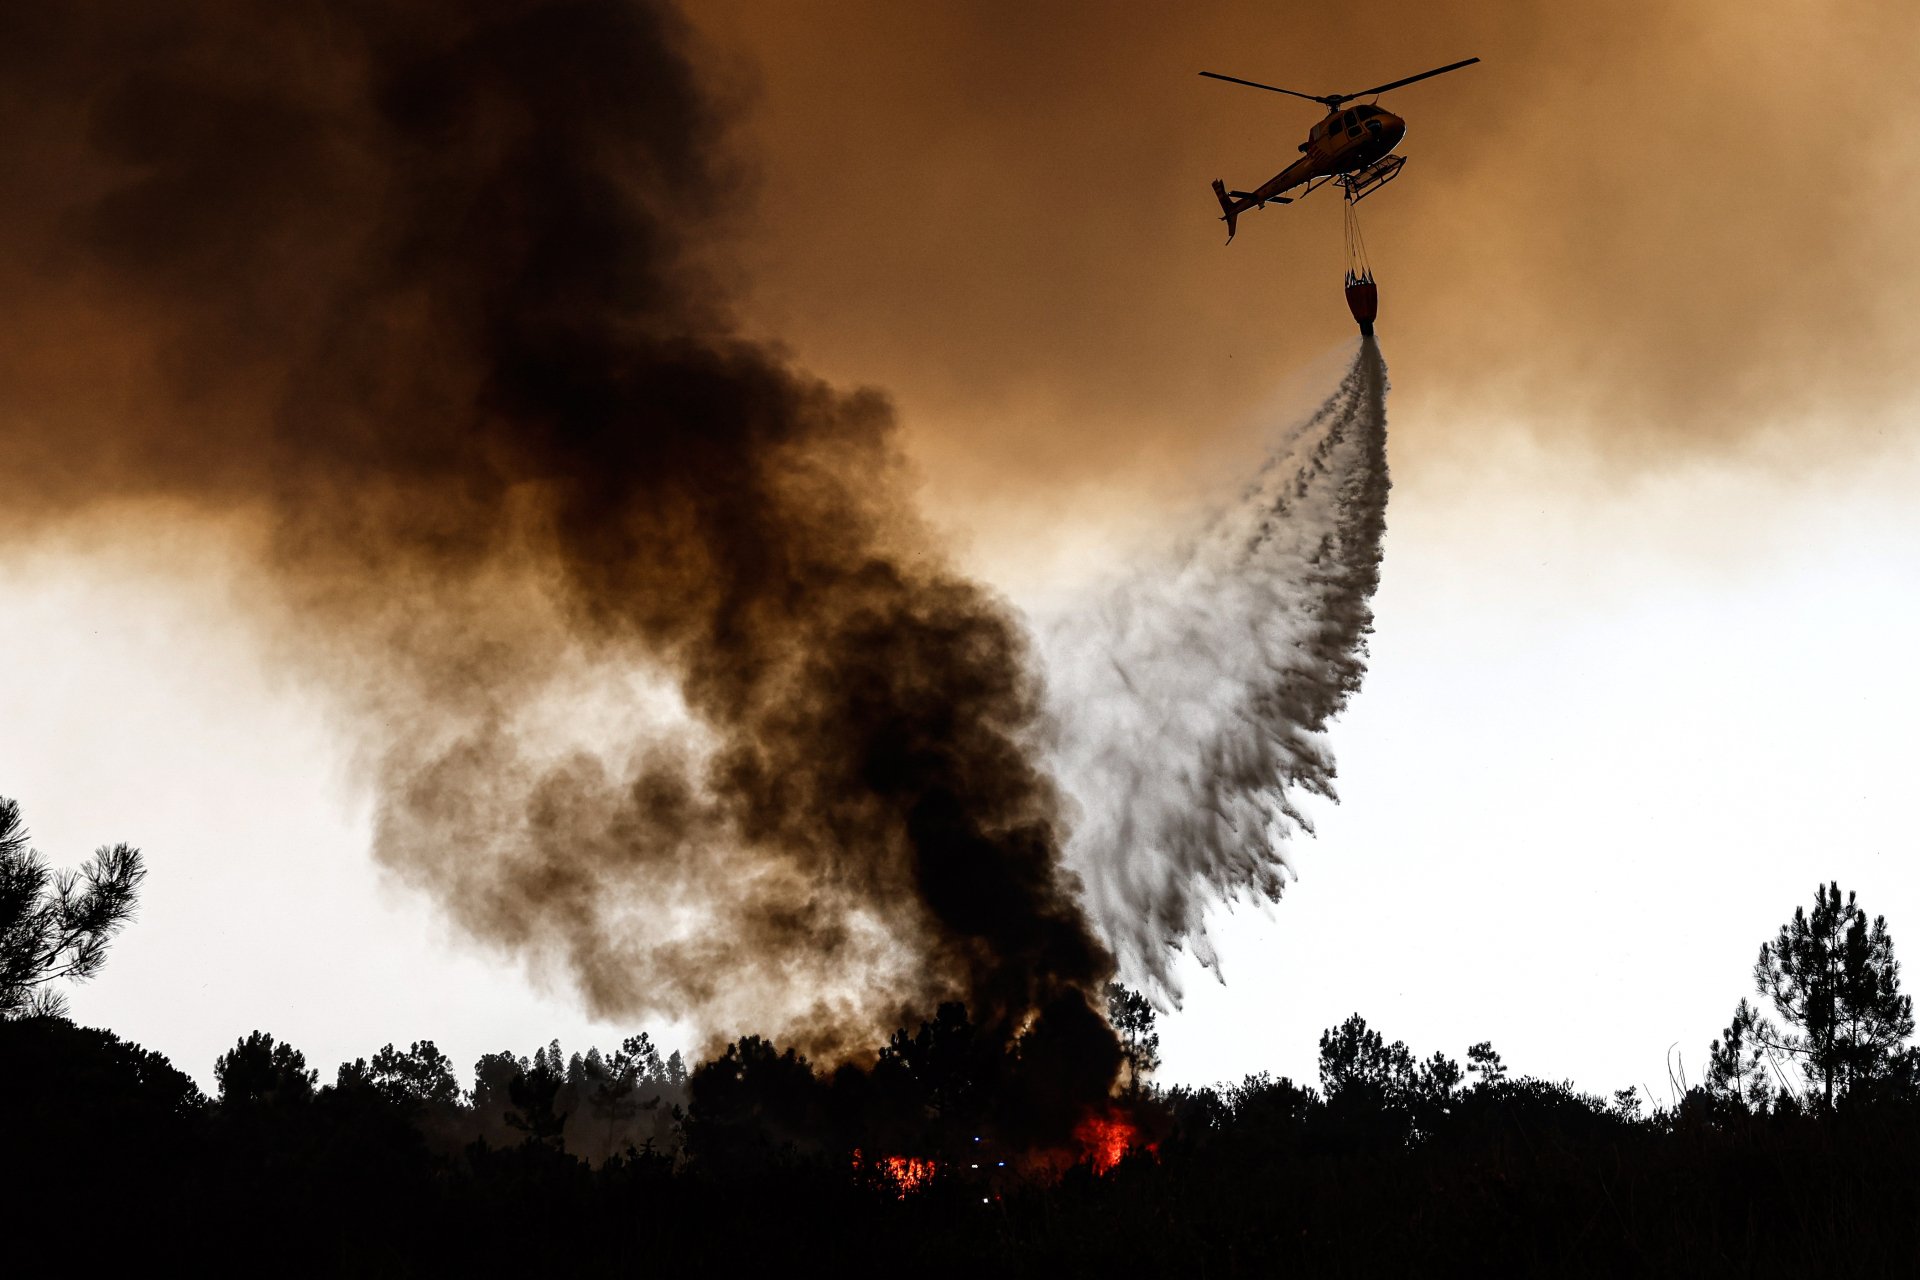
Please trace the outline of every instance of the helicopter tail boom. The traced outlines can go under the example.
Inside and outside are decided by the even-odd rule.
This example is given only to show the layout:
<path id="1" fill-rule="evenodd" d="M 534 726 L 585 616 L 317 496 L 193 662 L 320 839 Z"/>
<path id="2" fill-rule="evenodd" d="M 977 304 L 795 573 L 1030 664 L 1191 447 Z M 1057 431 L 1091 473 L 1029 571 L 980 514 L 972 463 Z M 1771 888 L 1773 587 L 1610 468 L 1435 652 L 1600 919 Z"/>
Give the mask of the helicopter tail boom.
<path id="1" fill-rule="evenodd" d="M 1212 188 L 1223 210 L 1223 219 L 1228 225 L 1228 244 L 1235 235 L 1238 215 L 1252 208 L 1263 207 L 1268 203 L 1287 204 L 1292 202 L 1291 198 L 1275 194 L 1281 189 L 1278 178 L 1257 192 L 1227 191 L 1222 180 L 1214 180 Z"/>

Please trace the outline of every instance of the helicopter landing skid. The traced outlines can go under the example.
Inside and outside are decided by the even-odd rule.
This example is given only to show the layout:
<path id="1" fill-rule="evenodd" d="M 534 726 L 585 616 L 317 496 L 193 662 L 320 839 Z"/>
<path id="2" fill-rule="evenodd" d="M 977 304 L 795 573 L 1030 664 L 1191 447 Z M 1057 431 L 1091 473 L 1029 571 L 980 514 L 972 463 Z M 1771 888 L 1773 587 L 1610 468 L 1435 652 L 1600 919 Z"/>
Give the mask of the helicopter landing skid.
<path id="1" fill-rule="evenodd" d="M 1406 162 L 1406 156 L 1388 155 L 1354 173 L 1341 176 L 1338 181 L 1344 192 L 1347 203 L 1354 204 L 1374 193 L 1397 177 Z"/>

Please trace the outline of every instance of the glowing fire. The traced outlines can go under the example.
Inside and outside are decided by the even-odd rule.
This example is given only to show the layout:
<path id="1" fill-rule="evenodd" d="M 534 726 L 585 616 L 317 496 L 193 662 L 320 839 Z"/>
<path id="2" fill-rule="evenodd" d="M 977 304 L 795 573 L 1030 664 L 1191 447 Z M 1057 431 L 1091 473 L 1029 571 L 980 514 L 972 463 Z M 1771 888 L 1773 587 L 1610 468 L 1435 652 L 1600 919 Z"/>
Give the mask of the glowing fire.
<path id="1" fill-rule="evenodd" d="M 1157 1150 L 1157 1143 L 1140 1143 L 1138 1126 L 1118 1111 L 1087 1116 L 1076 1128 L 1074 1136 L 1081 1146 L 1086 1160 L 1091 1164 L 1095 1173 L 1104 1175 L 1117 1165 L 1131 1150 L 1143 1147 L 1150 1152 Z"/>
<path id="2" fill-rule="evenodd" d="M 931 1183 L 935 1172 L 935 1161 L 922 1158 L 893 1156 L 882 1158 L 877 1164 L 881 1172 L 898 1190 L 901 1199 L 910 1192 L 921 1190 Z"/>
<path id="3" fill-rule="evenodd" d="M 904 1199 L 907 1194 L 923 1190 L 930 1186 L 936 1171 L 936 1164 L 932 1159 L 898 1156 L 883 1156 L 873 1161 L 873 1167 L 884 1181 L 891 1185 L 897 1192 L 897 1198 Z M 862 1168 L 863 1160 L 861 1151 L 857 1149 L 853 1152 L 853 1162 L 856 1169 Z"/>

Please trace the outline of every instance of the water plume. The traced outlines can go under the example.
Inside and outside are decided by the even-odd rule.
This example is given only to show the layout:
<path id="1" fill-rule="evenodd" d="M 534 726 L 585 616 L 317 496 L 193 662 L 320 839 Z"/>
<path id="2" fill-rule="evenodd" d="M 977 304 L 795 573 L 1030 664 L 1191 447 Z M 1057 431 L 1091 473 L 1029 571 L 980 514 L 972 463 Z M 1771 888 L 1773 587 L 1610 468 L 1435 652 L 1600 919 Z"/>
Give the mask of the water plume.
<path id="1" fill-rule="evenodd" d="M 1334 798 L 1335 763 L 1325 730 L 1364 676 L 1390 484 L 1386 460 L 1386 368 L 1376 342 L 1365 339 L 1333 396 L 1280 435 L 1251 486 L 1162 558 L 1137 561 L 1044 624 L 1042 645 L 1049 671 L 1050 753 L 1076 815 L 1067 861 L 1084 882 L 1086 907 L 1115 951 L 1124 976 L 1177 1003 L 1173 956 L 1183 944 L 1216 971 L 1219 962 L 1205 929 L 1208 909 L 1242 897 L 1277 901 L 1292 873 L 1289 850 L 1295 835 L 1313 828 L 1299 801 L 1308 794 Z"/>

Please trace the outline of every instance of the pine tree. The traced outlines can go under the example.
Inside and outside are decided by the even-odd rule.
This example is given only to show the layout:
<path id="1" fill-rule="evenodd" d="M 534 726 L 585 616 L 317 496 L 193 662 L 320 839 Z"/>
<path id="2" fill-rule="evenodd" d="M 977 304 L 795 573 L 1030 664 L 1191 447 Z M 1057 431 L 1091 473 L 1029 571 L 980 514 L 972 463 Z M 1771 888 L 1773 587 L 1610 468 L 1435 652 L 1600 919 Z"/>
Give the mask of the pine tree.
<path id="1" fill-rule="evenodd" d="M 1477 1077 L 1480 1087 L 1497 1086 L 1506 1080 L 1508 1072 L 1501 1055 L 1494 1049 L 1490 1041 L 1481 1041 L 1469 1046 L 1467 1072 Z"/>
<path id="2" fill-rule="evenodd" d="M 1744 997 L 1738 1005 L 1731 1023 L 1710 1046 L 1707 1070 L 1707 1088 L 1717 1096 L 1757 1111 L 1764 1109 L 1773 1092 L 1767 1056 L 1770 1045 L 1779 1041 L 1774 1029 Z"/>
<path id="3" fill-rule="evenodd" d="M 133 917 L 145 869 L 138 850 L 125 844 L 101 847 L 77 872 L 53 872 L 29 845 L 17 802 L 0 797 L 0 1018 L 38 1015 L 65 1016 L 65 1000 L 47 985 L 61 979 L 80 981 L 93 976 L 103 964 L 110 939 Z"/>
<path id="4" fill-rule="evenodd" d="M 1142 1077 L 1149 1075 L 1161 1065 L 1159 1051 L 1160 1037 L 1155 1029 L 1156 1011 L 1145 996 L 1118 983 L 1109 982 L 1105 989 L 1108 1007 L 1108 1021 L 1120 1038 L 1122 1057 L 1128 1068 L 1128 1091 L 1137 1095 L 1142 1087 Z"/>
<path id="5" fill-rule="evenodd" d="M 1897 1061 L 1903 1041 L 1914 1032 L 1912 1000 L 1899 992 L 1899 969 L 1884 916 L 1869 922 L 1852 891 L 1844 899 L 1836 882 L 1818 887 L 1812 914 L 1799 907 L 1774 940 L 1762 945 L 1754 970 L 1757 991 L 1770 997 L 1781 1018 L 1799 1030 L 1775 1046 L 1800 1058 L 1809 1082 L 1820 1089 L 1823 1105 L 1829 1107 L 1855 1084 L 1882 1076 Z"/>
<path id="6" fill-rule="evenodd" d="M 317 1073 L 307 1067 L 304 1055 L 288 1043 L 277 1042 L 272 1035 L 256 1030 L 216 1060 L 215 1071 L 221 1103 L 229 1107 L 262 1105 L 285 1106 L 305 1103 L 313 1097 Z"/>
<path id="7" fill-rule="evenodd" d="M 1319 1072 L 1323 1092 L 1330 1098 L 1346 1095 L 1366 1096 L 1377 1106 L 1406 1099 L 1415 1087 L 1416 1071 L 1411 1052 L 1401 1040 L 1388 1045 L 1380 1033 L 1369 1028 L 1357 1012 L 1339 1026 L 1324 1031 L 1319 1042 Z"/>

